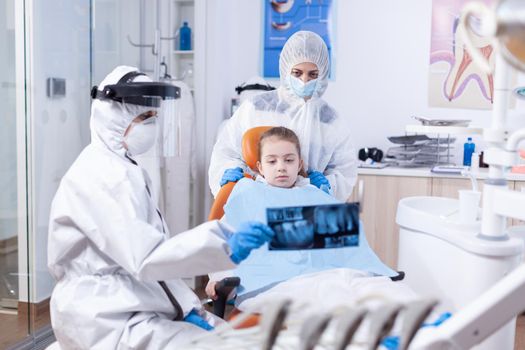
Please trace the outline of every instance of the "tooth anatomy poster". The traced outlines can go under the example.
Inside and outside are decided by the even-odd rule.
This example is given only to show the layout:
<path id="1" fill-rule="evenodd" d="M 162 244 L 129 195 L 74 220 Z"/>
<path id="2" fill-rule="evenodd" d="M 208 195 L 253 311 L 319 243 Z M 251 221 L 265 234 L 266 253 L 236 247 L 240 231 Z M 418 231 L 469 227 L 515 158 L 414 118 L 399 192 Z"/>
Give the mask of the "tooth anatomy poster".
<path id="1" fill-rule="evenodd" d="M 327 46 L 331 60 L 331 67 L 333 67 L 332 46 L 333 21 L 331 20 L 333 0 L 264 0 L 264 10 L 265 14 L 264 25 L 263 76 L 270 78 L 279 78 L 279 55 L 285 43 L 290 36 L 296 32 L 302 30 L 307 30 L 312 31 L 320 35 L 324 40 Z"/>
<path id="2" fill-rule="evenodd" d="M 431 41 L 430 50 L 429 83 L 429 105 L 433 107 L 488 109 L 492 108 L 494 92 L 494 80 L 493 75 L 484 73 L 479 69 L 466 49 L 463 40 L 459 20 L 463 6 L 470 0 L 433 0 L 432 7 Z M 472 34 L 474 44 L 492 66 L 494 63 L 494 52 L 490 39 Z M 495 0 L 480 0 L 488 6 L 492 6 Z M 473 19 L 473 27 L 474 31 L 477 23 L 478 27 L 480 22 Z"/>

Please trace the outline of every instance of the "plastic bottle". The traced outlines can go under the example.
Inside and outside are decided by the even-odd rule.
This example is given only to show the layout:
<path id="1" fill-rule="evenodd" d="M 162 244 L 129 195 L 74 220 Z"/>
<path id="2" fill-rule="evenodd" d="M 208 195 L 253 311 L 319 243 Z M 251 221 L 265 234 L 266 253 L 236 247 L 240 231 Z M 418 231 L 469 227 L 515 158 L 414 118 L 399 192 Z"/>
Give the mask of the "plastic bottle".
<path id="1" fill-rule="evenodd" d="M 179 50 L 191 50 L 191 29 L 188 25 L 188 22 L 184 21 L 182 26 L 179 31 L 180 38 L 179 43 Z"/>
<path id="2" fill-rule="evenodd" d="M 471 163 L 472 153 L 474 153 L 475 149 L 475 145 L 472 141 L 472 137 L 468 137 L 467 141 L 464 145 L 463 165 L 466 166 L 471 166 Z"/>

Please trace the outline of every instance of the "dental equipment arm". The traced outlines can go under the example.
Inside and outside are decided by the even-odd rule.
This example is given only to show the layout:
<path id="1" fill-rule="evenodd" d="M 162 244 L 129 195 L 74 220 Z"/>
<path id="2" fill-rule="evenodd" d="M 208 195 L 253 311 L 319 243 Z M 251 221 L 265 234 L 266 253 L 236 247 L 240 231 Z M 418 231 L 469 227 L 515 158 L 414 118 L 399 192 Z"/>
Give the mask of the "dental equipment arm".
<path id="1" fill-rule="evenodd" d="M 406 305 L 402 313 L 403 319 L 402 330 L 401 328 L 399 350 L 406 350 L 423 323 L 425 319 L 429 316 L 432 310 L 438 303 L 436 299 L 430 299 L 428 300 L 421 300 L 415 301 Z"/>
<path id="2" fill-rule="evenodd" d="M 284 322 L 289 313 L 291 309 L 291 300 L 283 299 L 271 305 L 268 310 L 264 315 L 261 322 L 261 330 L 265 337 L 263 338 L 262 347 L 263 350 L 271 350 L 273 347 L 280 331 L 283 328 Z"/>
<path id="3" fill-rule="evenodd" d="M 517 156 L 515 151 L 520 140 L 525 139 L 525 129 L 518 130 L 509 137 L 506 128 L 506 117 L 510 92 L 510 65 L 502 54 L 501 41 L 511 39 L 521 50 L 525 50 L 525 41 L 522 40 L 525 33 L 525 5 L 519 0 L 509 0 L 500 2 L 495 12 L 488 11 L 484 5 L 473 3 L 466 4 L 461 17 L 460 24 L 466 33 L 465 42 L 469 52 L 476 63 L 482 63 L 483 59 L 469 39 L 467 20 L 472 14 L 481 14 L 488 23 L 488 33 L 498 39 L 495 43 L 494 101 L 491 128 L 484 129 L 483 138 L 489 145 L 485 160 L 489 165 L 489 176 L 484 185 L 481 236 L 486 238 L 489 245 L 492 240 L 508 240 L 505 230 L 507 217 L 522 219 L 525 217 L 525 195 L 508 189 L 505 174 L 511 166 L 516 164 Z M 513 319 L 525 309 L 525 264 L 521 264 L 484 293 L 458 312 L 448 321 L 431 333 L 421 333 L 422 337 L 416 339 L 411 349 L 466 349 L 478 344 Z M 515 60 L 524 58 L 515 56 L 513 65 L 525 71 L 525 61 L 518 65 Z M 486 72 L 489 67 L 480 64 Z"/>
<path id="4" fill-rule="evenodd" d="M 343 317 L 341 317 L 338 323 L 338 327 L 336 333 L 338 337 L 335 341 L 334 350 L 344 350 L 350 343 L 355 333 L 364 319 L 368 311 L 366 308 L 362 307 L 361 308 L 351 309 L 348 310 Z"/>
<path id="5" fill-rule="evenodd" d="M 316 317 L 304 322 L 302 327 L 300 331 L 300 335 L 299 350 L 313 350 L 318 343 L 322 335 L 329 323 L 333 315 L 326 313 L 322 315 L 316 315 Z"/>
<path id="6" fill-rule="evenodd" d="M 370 313 L 370 324 L 367 345 L 364 347 L 368 350 L 372 350 L 377 349 L 380 343 L 382 338 L 389 334 L 393 327 L 395 322 L 396 318 L 403 307 L 401 304 L 391 303 Z"/>
<path id="7" fill-rule="evenodd" d="M 410 349 L 416 350 L 459 349 L 468 349 L 481 342 L 515 317 L 517 313 L 525 311 L 525 264 L 522 264 L 495 285 L 440 326 L 431 333 L 426 333 L 420 337 L 416 337 Z"/>

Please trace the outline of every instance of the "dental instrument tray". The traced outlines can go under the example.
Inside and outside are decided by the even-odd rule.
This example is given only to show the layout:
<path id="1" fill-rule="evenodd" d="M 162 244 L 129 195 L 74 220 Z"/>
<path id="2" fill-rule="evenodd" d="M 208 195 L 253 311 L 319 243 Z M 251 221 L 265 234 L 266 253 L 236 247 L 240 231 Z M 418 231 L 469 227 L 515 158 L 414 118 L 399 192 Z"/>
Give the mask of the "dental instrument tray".
<path id="1" fill-rule="evenodd" d="M 449 126 L 466 127 L 470 124 L 471 120 L 463 120 L 465 119 L 457 120 L 433 119 L 423 118 L 425 117 L 423 117 L 413 116 L 413 118 L 420 122 L 424 126 Z"/>
<path id="2" fill-rule="evenodd" d="M 425 144 L 428 146 L 435 145 L 440 144 L 438 145 L 443 145 L 447 146 L 454 143 L 456 140 L 456 138 L 452 137 L 446 137 L 442 138 L 430 138 L 430 140 Z"/>
<path id="3" fill-rule="evenodd" d="M 424 135 L 406 135 L 404 136 L 394 136 L 388 137 L 389 141 L 396 144 L 411 145 L 421 141 L 427 141 L 431 139 L 428 136 Z"/>
<path id="4" fill-rule="evenodd" d="M 386 153 L 385 162 L 395 166 L 407 168 L 420 167 L 429 167 L 437 165 L 450 165 L 452 158 L 451 150 L 453 149 L 454 138 L 447 137 L 443 138 L 432 138 L 425 135 L 408 135 L 402 136 L 387 137 L 390 141 L 398 145 L 388 149 Z"/>

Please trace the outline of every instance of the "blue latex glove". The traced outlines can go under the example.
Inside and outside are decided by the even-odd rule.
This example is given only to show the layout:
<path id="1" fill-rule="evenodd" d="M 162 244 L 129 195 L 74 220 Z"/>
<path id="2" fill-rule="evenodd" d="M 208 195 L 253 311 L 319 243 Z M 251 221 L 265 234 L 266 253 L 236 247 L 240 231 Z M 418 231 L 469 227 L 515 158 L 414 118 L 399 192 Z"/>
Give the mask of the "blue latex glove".
<path id="1" fill-rule="evenodd" d="M 194 308 L 184 319 L 185 322 L 188 322 L 193 324 L 205 330 L 210 331 L 214 330 L 214 327 L 212 326 L 203 318 L 198 313 Z"/>
<path id="2" fill-rule="evenodd" d="M 389 336 L 385 338 L 384 338 L 381 344 L 389 350 L 396 350 L 399 348 L 400 338 L 397 336 Z M 420 328 L 431 327 L 437 327 L 439 326 L 449 318 L 453 315 L 452 314 L 448 312 L 444 312 L 446 313 L 441 314 L 437 320 L 433 322 L 429 323 L 423 323 Z"/>
<path id="3" fill-rule="evenodd" d="M 225 185 L 226 183 L 231 182 L 236 182 L 244 177 L 243 170 L 240 166 L 236 168 L 232 168 L 225 170 L 225 171 L 220 181 L 220 185 L 221 187 Z"/>
<path id="4" fill-rule="evenodd" d="M 273 238 L 274 234 L 273 230 L 265 224 L 254 221 L 240 223 L 238 231 L 231 236 L 227 241 L 227 242 L 231 249 L 232 253 L 230 257 L 233 262 L 237 264 L 248 257 L 251 250 L 258 248 Z"/>
<path id="5" fill-rule="evenodd" d="M 400 338 L 397 336 L 389 336 L 385 338 L 384 338 L 381 343 L 383 346 L 389 350 L 398 350 L 399 348 Z"/>
<path id="6" fill-rule="evenodd" d="M 319 188 L 325 192 L 328 193 L 331 188 L 330 184 L 328 180 L 324 175 L 324 174 L 318 171 L 309 171 L 308 174 L 309 179 L 311 184 Z"/>

